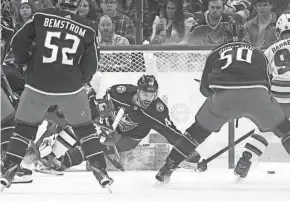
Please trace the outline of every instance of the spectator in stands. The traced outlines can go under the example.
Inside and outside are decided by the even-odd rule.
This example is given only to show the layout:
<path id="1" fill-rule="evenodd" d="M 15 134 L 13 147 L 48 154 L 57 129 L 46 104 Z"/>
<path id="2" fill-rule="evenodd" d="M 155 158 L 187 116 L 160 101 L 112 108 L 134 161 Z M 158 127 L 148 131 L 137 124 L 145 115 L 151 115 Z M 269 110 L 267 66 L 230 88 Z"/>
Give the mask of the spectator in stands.
<path id="1" fill-rule="evenodd" d="M 117 0 L 101 0 L 100 7 L 101 5 L 102 13 L 103 15 L 107 15 L 111 17 L 112 20 L 115 27 L 115 29 L 114 27 L 115 33 L 127 38 L 130 43 L 131 44 L 135 44 L 135 36 L 133 20 L 131 19 L 127 16 L 122 14 L 117 11 Z"/>
<path id="2" fill-rule="evenodd" d="M 18 13 L 16 22 L 15 29 L 18 30 L 32 17 L 35 11 L 34 6 L 33 8 L 33 3 L 29 0 L 22 0 L 20 4 L 18 9 Z"/>
<path id="3" fill-rule="evenodd" d="M 120 35 L 114 33 L 114 25 L 112 19 L 107 15 L 103 15 L 99 20 L 98 24 L 99 32 L 99 45 L 129 45 L 129 43 L 128 39 Z"/>
<path id="4" fill-rule="evenodd" d="M 277 20 L 278 18 L 284 11 L 287 7 L 289 3 L 289 0 L 272 0 L 272 12 L 273 12 L 276 14 Z M 257 0 L 251 0 L 253 4 L 252 9 L 251 15 L 250 19 L 253 19 L 258 13 L 258 11 L 256 7 Z"/>
<path id="5" fill-rule="evenodd" d="M 198 19 L 192 27 L 188 26 L 187 27 L 185 36 L 184 40 L 187 41 L 184 43 L 187 43 L 197 45 L 211 45 L 218 44 L 222 43 L 222 40 L 225 28 L 228 23 L 228 22 L 233 19 L 222 12 L 224 12 L 224 4 L 223 0 L 209 0 L 208 9 L 208 10 L 201 19 Z"/>
<path id="6" fill-rule="evenodd" d="M 277 18 L 275 13 L 271 12 L 272 6 L 271 0 L 255 0 L 257 1 L 255 5 L 259 14 L 257 16 L 245 23 L 244 27 L 245 31 L 245 39 L 251 44 L 261 49 L 266 49 L 274 43 L 277 39 L 275 28 Z"/>
<path id="7" fill-rule="evenodd" d="M 151 39 L 151 44 L 159 44 L 164 43 L 162 44 L 174 43 L 178 43 L 182 41 L 184 36 L 185 27 L 184 22 L 184 16 L 182 2 L 179 0 L 168 0 L 164 6 L 166 7 L 161 9 L 160 17 L 158 16 L 157 15 L 153 23 L 153 31 Z"/>
<path id="8" fill-rule="evenodd" d="M 93 21 L 97 20 L 97 16 L 96 13 L 95 8 L 94 8 L 91 0 L 81 0 L 80 5 L 79 3 L 77 14 L 80 16 L 89 20 L 93 20 Z"/>
<path id="9" fill-rule="evenodd" d="M 196 19 L 202 18 L 200 17 L 204 14 L 203 9 L 203 7 L 202 0 L 182 0 L 183 4 L 183 9 L 185 17 L 185 19 L 190 18 L 188 17 L 192 17 Z"/>
<path id="10" fill-rule="evenodd" d="M 143 40 L 149 40 L 149 36 L 151 35 L 152 31 L 152 26 L 154 13 L 153 8 L 154 10 L 154 6 L 153 5 L 150 10 L 150 4 L 150 3 L 154 1 L 152 0 L 143 0 Z M 124 15 L 128 16 L 129 17 L 134 21 L 136 27 L 136 22 L 138 21 L 138 17 L 137 14 L 138 10 L 136 8 L 136 0 L 119 0 L 118 2 L 118 6 L 117 11 Z"/>

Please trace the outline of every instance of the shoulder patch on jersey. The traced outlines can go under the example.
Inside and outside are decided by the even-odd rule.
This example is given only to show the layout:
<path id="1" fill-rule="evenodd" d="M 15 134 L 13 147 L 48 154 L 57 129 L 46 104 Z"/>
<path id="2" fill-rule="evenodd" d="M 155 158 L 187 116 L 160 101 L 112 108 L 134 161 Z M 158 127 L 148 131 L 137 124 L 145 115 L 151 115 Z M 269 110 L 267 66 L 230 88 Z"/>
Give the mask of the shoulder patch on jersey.
<path id="1" fill-rule="evenodd" d="M 156 105 L 156 110 L 159 112 L 163 112 L 164 110 L 164 105 L 162 103 L 158 102 Z"/>
<path id="2" fill-rule="evenodd" d="M 118 86 L 116 90 L 117 90 L 118 93 L 124 93 L 126 91 L 126 87 L 122 85 L 121 85 L 119 86 Z"/>

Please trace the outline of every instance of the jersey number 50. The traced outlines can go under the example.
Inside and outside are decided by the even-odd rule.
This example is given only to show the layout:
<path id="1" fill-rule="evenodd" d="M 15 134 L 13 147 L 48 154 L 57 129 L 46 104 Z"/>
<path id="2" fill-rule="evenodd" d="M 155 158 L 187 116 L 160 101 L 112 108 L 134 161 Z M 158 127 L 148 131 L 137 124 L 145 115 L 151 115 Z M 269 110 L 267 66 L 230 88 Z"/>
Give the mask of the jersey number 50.
<path id="1" fill-rule="evenodd" d="M 45 47 L 51 50 L 51 55 L 52 56 L 48 57 L 43 56 L 43 63 L 51 63 L 57 61 L 58 58 L 57 57 L 59 49 L 59 48 L 57 45 L 51 44 L 52 39 L 55 38 L 60 39 L 61 35 L 61 32 L 54 32 L 48 31 L 46 35 L 45 41 L 44 44 Z M 62 59 L 61 63 L 67 65 L 73 65 L 73 59 L 68 59 L 67 53 L 68 54 L 75 54 L 78 48 L 80 41 L 80 40 L 77 36 L 67 33 L 65 35 L 65 40 L 69 40 L 73 41 L 73 44 L 71 48 L 65 47 L 61 48 L 62 55 Z"/>
<path id="2" fill-rule="evenodd" d="M 221 69 L 224 69 L 228 67 L 232 64 L 232 62 L 236 61 L 240 61 L 250 63 L 252 62 L 252 57 L 253 51 L 250 49 L 242 47 L 238 47 L 240 48 L 229 49 L 225 51 L 220 54 L 220 60 L 222 60 L 226 59 L 227 61 L 227 62 L 223 67 L 222 65 Z"/>

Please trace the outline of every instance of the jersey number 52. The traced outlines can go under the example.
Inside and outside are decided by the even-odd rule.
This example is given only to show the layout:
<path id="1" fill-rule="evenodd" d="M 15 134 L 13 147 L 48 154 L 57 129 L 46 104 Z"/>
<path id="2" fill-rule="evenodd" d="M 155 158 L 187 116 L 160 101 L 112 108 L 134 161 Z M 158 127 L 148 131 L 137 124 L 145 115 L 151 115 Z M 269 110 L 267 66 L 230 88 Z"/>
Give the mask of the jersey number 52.
<path id="1" fill-rule="evenodd" d="M 73 59 L 69 59 L 67 54 L 75 54 L 77 51 L 80 41 L 80 40 L 77 36 L 67 33 L 65 35 L 65 39 L 63 40 L 69 40 L 73 42 L 72 44 L 73 44 L 71 48 L 67 47 L 59 48 L 60 47 L 54 44 L 51 44 L 53 38 L 55 38 L 60 39 L 61 35 L 61 32 L 54 32 L 48 31 L 46 35 L 45 41 L 44 44 L 45 47 L 51 50 L 51 55 L 48 57 L 43 56 L 43 63 L 51 63 L 57 61 L 58 51 L 60 50 L 62 54 L 62 56 L 61 63 L 65 65 L 73 65 Z"/>
<path id="2" fill-rule="evenodd" d="M 227 68 L 235 61 L 240 61 L 248 63 L 251 63 L 252 61 L 252 57 L 253 51 L 250 49 L 242 47 L 237 48 L 229 49 L 225 51 L 220 54 L 220 60 L 222 60 L 226 59 L 227 63 L 223 66 L 220 68 L 223 69 Z"/>

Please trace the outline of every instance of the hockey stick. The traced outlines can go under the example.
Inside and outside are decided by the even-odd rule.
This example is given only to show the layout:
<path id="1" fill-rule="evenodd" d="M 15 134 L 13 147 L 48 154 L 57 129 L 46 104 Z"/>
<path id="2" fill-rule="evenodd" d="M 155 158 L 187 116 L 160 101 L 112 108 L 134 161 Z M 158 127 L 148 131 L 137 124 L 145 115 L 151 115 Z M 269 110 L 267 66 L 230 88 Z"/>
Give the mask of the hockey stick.
<path id="1" fill-rule="evenodd" d="M 196 169 L 201 169 L 199 170 L 203 171 L 207 169 L 207 164 L 219 156 L 224 153 L 233 146 L 235 146 L 240 143 L 244 140 L 249 137 L 254 133 L 255 129 L 252 130 L 248 132 L 248 133 L 241 137 L 237 140 L 235 141 L 233 145 L 229 145 L 224 148 L 210 157 L 201 161 L 202 162 L 198 163 L 198 168 Z"/>
<path id="2" fill-rule="evenodd" d="M 19 100 L 15 95 L 12 89 L 11 88 L 11 87 L 4 72 L 2 68 L 1 69 L 1 77 L 3 81 L 3 83 L 8 93 L 8 96 L 10 100 L 13 105 L 17 105 L 17 104 Z"/>
<path id="3" fill-rule="evenodd" d="M 118 169 L 122 171 L 124 171 L 124 167 L 123 167 L 120 155 L 115 145 L 113 146 L 112 146 L 117 157 L 117 160 L 112 158 L 104 151 L 104 154 L 107 159 Z M 122 108 L 120 108 L 117 114 L 113 123 L 110 127 L 106 127 L 105 129 L 107 129 L 113 132 L 116 130 L 118 124 L 123 116 L 124 112 L 124 109 Z M 100 142 L 104 142 L 106 139 L 101 137 Z"/>

